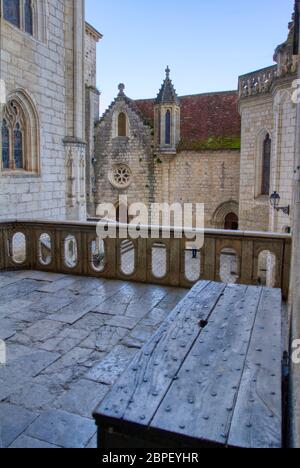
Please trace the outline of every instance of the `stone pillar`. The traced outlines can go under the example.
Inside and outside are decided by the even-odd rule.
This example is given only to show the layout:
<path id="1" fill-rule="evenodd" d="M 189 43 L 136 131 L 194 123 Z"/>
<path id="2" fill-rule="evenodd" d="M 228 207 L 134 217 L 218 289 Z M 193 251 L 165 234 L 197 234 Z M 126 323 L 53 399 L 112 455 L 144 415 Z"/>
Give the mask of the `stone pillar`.
<path id="1" fill-rule="evenodd" d="M 96 213 L 95 196 L 96 190 L 95 163 L 96 165 L 94 131 L 95 127 L 95 123 L 99 118 L 99 102 L 100 92 L 95 88 L 86 86 L 86 140 L 87 144 L 86 151 L 86 186 L 87 208 L 88 217 L 95 217 Z"/>
<path id="2" fill-rule="evenodd" d="M 65 3 L 66 27 L 65 39 L 66 43 L 66 77 L 65 75 L 67 93 L 66 122 L 66 136 L 64 141 L 66 160 L 65 166 L 66 170 L 66 205 L 67 219 L 85 221 L 86 219 L 86 190 L 85 186 L 86 174 L 85 112 L 84 58 L 85 16 L 84 0 L 69 0 Z"/>
<path id="3" fill-rule="evenodd" d="M 297 126 L 296 133 L 297 137 L 296 146 L 295 171 L 294 184 L 294 213 L 293 236 L 292 272 L 291 284 L 292 307 L 292 340 L 300 340 L 300 102 L 298 102 L 297 115 Z M 292 363 L 291 376 L 291 398 L 290 402 L 291 412 L 291 446 L 300 448 L 300 365 Z M 300 14 L 300 1 L 298 0 L 296 3 Z M 300 78 L 300 65 L 299 67 L 299 80 Z"/>

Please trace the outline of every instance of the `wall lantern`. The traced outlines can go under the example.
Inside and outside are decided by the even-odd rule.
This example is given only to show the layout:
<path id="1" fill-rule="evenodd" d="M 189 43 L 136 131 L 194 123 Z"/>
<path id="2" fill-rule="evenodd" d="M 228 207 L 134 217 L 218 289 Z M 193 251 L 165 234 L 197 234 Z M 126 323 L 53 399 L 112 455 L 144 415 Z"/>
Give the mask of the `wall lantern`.
<path id="1" fill-rule="evenodd" d="M 280 202 L 281 198 L 278 192 L 274 191 L 274 192 L 270 197 L 270 201 L 271 205 L 274 209 L 274 210 L 278 212 L 281 211 L 285 214 L 289 216 L 290 214 L 290 206 L 284 206 L 286 207 L 280 206 Z"/>

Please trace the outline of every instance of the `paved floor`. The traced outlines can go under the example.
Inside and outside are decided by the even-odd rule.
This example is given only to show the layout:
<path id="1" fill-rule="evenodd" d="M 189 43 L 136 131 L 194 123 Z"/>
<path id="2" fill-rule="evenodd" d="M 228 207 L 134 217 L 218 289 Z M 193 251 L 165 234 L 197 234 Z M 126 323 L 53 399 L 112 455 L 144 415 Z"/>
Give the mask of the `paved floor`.
<path id="1" fill-rule="evenodd" d="M 96 447 L 96 429 L 91 413 L 128 365 L 135 354 L 155 331 L 168 314 L 187 293 L 185 289 L 155 286 L 46 273 L 21 271 L 12 273 L 0 273 L 0 337 L 6 348 L 6 366 L 0 364 L 0 447 L 27 448 L 67 447 L 73 448 Z M 0 348 L 0 361 L 4 357 Z"/>

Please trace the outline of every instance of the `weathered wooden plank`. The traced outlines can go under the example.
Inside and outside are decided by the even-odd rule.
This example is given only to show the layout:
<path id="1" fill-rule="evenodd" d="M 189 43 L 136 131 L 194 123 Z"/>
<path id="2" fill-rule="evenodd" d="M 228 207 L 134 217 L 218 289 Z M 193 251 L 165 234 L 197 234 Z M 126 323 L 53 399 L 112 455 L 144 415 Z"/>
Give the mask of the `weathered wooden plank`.
<path id="1" fill-rule="evenodd" d="M 162 326 L 133 361 L 129 368 L 104 401 L 96 412 L 101 417 L 120 419 L 146 425 L 150 423 L 160 403 L 190 350 L 195 340 L 201 332 L 200 321 L 208 319 L 225 288 L 223 284 L 203 282 L 197 284 L 181 303 L 176 307 Z"/>
<path id="2" fill-rule="evenodd" d="M 264 289 L 259 307 L 247 357 L 244 371 L 232 422 L 228 443 L 232 446 L 240 446 L 248 448 L 280 448 L 282 443 L 281 431 L 282 415 L 281 410 L 282 406 L 281 393 L 282 371 L 281 365 L 282 361 L 281 348 L 281 291 L 273 289 Z"/>
<path id="3" fill-rule="evenodd" d="M 234 285 L 236 286 L 228 286 L 211 316 L 208 324 L 203 333 L 196 342 L 164 399 L 151 424 L 151 428 L 158 429 L 217 444 L 224 445 L 227 441 L 234 406 L 237 396 L 250 339 L 261 294 L 261 288 Z"/>

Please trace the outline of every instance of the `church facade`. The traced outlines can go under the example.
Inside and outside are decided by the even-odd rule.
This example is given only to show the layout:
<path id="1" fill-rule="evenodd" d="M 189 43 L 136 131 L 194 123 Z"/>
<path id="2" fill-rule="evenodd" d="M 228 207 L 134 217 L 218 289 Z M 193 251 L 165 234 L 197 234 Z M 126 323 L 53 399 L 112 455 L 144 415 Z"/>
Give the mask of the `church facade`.
<path id="1" fill-rule="evenodd" d="M 1 100 L 1 146 L 0 185 L 0 218 L 36 218 L 64 220 L 86 220 L 87 206 L 86 179 L 89 174 L 89 164 L 92 141 L 90 130 L 98 116 L 99 102 L 99 94 L 96 89 L 96 44 L 101 38 L 101 34 L 85 23 L 84 12 L 84 0 L 0 0 L 1 54 L 0 58 Z"/>
<path id="2" fill-rule="evenodd" d="M 170 71 L 167 67 L 165 79 L 156 99 L 134 101 L 127 97 L 124 91 L 124 85 L 119 85 L 119 94 L 96 126 L 95 137 L 95 172 L 97 180 L 94 215 L 97 215 L 97 207 L 103 203 L 112 203 L 118 208 L 119 195 L 128 196 L 128 203 L 141 202 L 149 206 L 153 203 L 183 204 L 188 203 L 205 203 L 205 222 L 208 227 L 217 226 L 223 228 L 227 222 L 230 226 L 237 227 L 239 202 L 240 118 L 238 112 L 238 93 L 234 91 L 190 96 L 178 97 L 170 77 Z"/>

